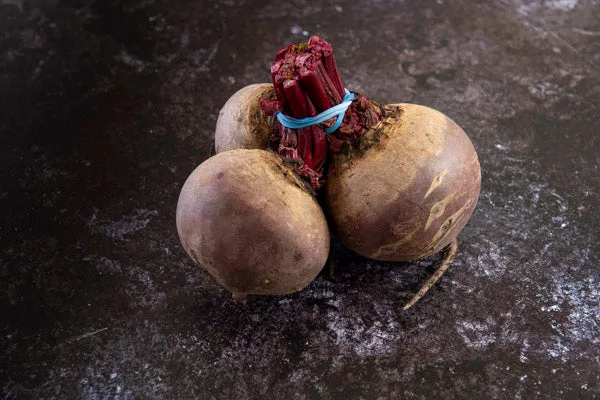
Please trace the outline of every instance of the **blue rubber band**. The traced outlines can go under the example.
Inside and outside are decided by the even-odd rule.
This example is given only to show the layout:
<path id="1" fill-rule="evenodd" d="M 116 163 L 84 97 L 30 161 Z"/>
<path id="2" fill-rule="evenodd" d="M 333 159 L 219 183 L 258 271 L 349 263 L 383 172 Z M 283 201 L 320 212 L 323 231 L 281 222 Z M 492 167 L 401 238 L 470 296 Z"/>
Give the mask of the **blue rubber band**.
<path id="1" fill-rule="evenodd" d="M 341 103 L 328 109 L 313 117 L 299 118 L 299 119 L 288 116 L 279 111 L 275 112 L 280 123 L 284 126 L 291 129 L 299 129 L 319 124 L 336 116 L 337 114 L 337 119 L 334 125 L 328 128 L 325 128 L 325 132 L 329 134 L 338 129 L 343 121 L 344 116 L 346 111 L 354 99 L 354 94 L 345 89 L 345 94 Z"/>

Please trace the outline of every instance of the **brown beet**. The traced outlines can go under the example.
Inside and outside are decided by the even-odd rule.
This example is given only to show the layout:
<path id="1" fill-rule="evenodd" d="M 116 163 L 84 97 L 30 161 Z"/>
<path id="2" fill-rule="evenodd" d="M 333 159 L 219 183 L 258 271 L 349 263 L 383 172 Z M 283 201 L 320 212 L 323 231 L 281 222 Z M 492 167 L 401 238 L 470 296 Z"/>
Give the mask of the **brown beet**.
<path id="1" fill-rule="evenodd" d="M 471 141 L 459 126 L 443 114 L 428 107 L 411 104 L 396 104 L 383 107 L 385 118 L 377 125 L 365 133 L 358 151 L 341 153 L 334 159 L 329 171 L 325 199 L 327 214 L 334 232 L 345 245 L 362 255 L 375 259 L 399 261 L 420 259 L 439 252 L 453 240 L 469 219 L 476 205 L 480 189 L 480 169 L 477 155 Z"/>
<path id="2" fill-rule="evenodd" d="M 427 107 L 411 104 L 394 104 L 381 107 L 365 96 L 357 93 L 336 128 L 332 128 L 338 117 L 333 116 L 317 125 L 289 123 L 282 115 L 299 119 L 313 116 L 339 104 L 345 92 L 330 43 L 314 35 L 306 43 L 288 46 L 278 52 L 271 67 L 272 85 L 250 85 L 232 96 L 220 113 L 215 141 L 217 153 L 234 148 L 271 148 L 317 191 L 323 187 L 323 199 L 331 228 L 343 243 L 360 254 L 374 259 L 396 261 L 421 259 L 441 251 L 442 259 L 440 266 L 404 309 L 414 305 L 440 277 L 453 261 L 457 250 L 457 236 L 472 215 L 479 196 L 481 176 L 477 155 L 470 140 L 461 128 L 442 113 Z M 258 281 L 251 284 L 253 292 L 234 286 L 254 277 L 254 272 L 225 281 L 220 277 L 231 269 L 219 259 L 219 270 L 207 269 L 235 294 L 278 294 L 286 291 L 265 292 Z M 262 193 L 268 193 L 271 182 L 255 187 Z M 194 259 L 200 260 L 192 247 L 185 247 Z M 279 121 L 273 117 L 279 111 Z"/>
<path id="3" fill-rule="evenodd" d="M 231 96 L 220 111 L 216 124 L 215 137 L 215 149 L 217 153 L 235 149 L 266 149 L 268 144 L 272 129 L 272 117 L 267 116 L 261 109 L 260 101 L 274 98 L 275 93 L 272 84 L 261 83 L 246 86 L 239 90 Z"/>
<path id="4" fill-rule="evenodd" d="M 237 298 L 244 298 L 248 295 L 278 295 L 294 292 L 303 288 L 317 275 L 327 260 L 329 248 L 329 234 L 324 214 L 315 199 L 308 193 L 303 184 L 289 168 L 285 166 L 277 155 L 261 150 L 233 150 L 221 153 L 207 160 L 194 170 L 183 186 L 177 206 L 176 221 L 179 236 L 185 250 L 192 259 L 207 270 L 217 281 Z"/>

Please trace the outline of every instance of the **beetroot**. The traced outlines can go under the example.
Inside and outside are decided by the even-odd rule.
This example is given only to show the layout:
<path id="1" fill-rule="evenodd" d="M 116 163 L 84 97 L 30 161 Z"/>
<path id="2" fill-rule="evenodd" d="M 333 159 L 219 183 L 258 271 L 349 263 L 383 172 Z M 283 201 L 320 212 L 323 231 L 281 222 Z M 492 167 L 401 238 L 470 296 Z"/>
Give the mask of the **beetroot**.
<path id="1" fill-rule="evenodd" d="M 447 116 L 428 107 L 411 104 L 379 105 L 361 93 L 349 94 L 342 81 L 329 43 L 315 36 L 305 43 L 287 46 L 278 52 L 271 67 L 272 84 L 249 85 L 233 95 L 220 113 L 215 138 L 218 155 L 201 165 L 186 182 L 179 201 L 177 216 L 178 231 L 185 249 L 195 261 L 204 266 L 218 282 L 240 298 L 249 294 L 280 294 L 295 291 L 307 284 L 325 264 L 328 249 L 327 228 L 322 210 L 301 182 L 319 192 L 332 232 L 349 248 L 369 258 L 394 261 L 422 259 L 443 250 L 442 265 L 405 308 L 415 303 L 447 269 L 457 252 L 457 236 L 472 214 L 478 201 L 481 177 L 477 154 L 465 132 Z M 295 120 L 311 118 L 341 103 L 349 106 L 341 117 L 328 115 L 319 123 L 308 126 L 295 125 Z M 235 148 L 269 149 L 273 152 L 241 150 L 226 151 Z"/>
<path id="2" fill-rule="evenodd" d="M 373 259 L 397 261 L 416 260 L 437 253 L 450 243 L 464 226 L 474 210 L 480 192 L 480 169 L 476 152 L 470 140 L 459 126 L 443 114 L 428 107 L 411 104 L 384 105 L 385 118 L 376 126 L 364 133 L 361 143 L 354 151 L 337 154 L 328 175 L 329 182 L 325 188 L 325 205 L 332 228 L 341 241 L 356 252 Z"/>
<path id="3" fill-rule="evenodd" d="M 272 129 L 273 118 L 271 118 L 262 111 L 260 101 L 274 99 L 274 90 L 272 85 L 267 83 L 249 85 L 239 90 L 230 97 L 219 113 L 215 133 L 215 149 L 217 153 L 235 149 L 263 149 L 267 148 Z"/>
<path id="4" fill-rule="evenodd" d="M 203 162 L 189 177 L 182 188 L 177 207 L 176 219 L 178 233 L 183 247 L 192 259 L 207 270 L 214 279 L 238 299 L 243 299 L 250 295 L 279 295 L 299 291 L 315 278 L 326 262 L 329 249 L 329 235 L 325 217 L 314 197 L 308 193 L 302 181 L 274 154 L 260 150 L 242 150 L 225 151 Z"/>

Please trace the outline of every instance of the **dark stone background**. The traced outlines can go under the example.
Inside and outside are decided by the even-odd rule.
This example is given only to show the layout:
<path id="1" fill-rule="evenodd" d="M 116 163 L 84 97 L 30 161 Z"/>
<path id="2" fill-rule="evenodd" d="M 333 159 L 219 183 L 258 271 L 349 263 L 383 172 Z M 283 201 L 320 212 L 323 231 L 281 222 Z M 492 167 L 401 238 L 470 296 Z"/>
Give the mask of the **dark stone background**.
<path id="1" fill-rule="evenodd" d="M 600 299 L 598 263 L 600 168 L 600 2 L 596 0 L 418 0 L 294 1 L 40 0 L 0 0 L 0 395 L 2 399 L 390 399 L 582 399 L 600 397 Z M 401 307 L 434 270 L 437 258 L 415 263 L 380 263 L 363 259 L 336 245 L 338 264 L 335 282 L 324 274 L 296 295 L 253 300 L 245 308 L 233 303 L 225 293 L 217 290 L 181 250 L 173 217 L 180 187 L 194 167 L 208 157 L 218 110 L 232 93 L 246 84 L 268 80 L 269 63 L 278 48 L 317 33 L 332 42 L 347 87 L 368 93 L 381 103 L 405 101 L 436 107 L 457 121 L 468 132 L 480 156 L 484 182 L 478 209 L 463 232 L 455 265 L 415 308 L 403 313 Z"/>

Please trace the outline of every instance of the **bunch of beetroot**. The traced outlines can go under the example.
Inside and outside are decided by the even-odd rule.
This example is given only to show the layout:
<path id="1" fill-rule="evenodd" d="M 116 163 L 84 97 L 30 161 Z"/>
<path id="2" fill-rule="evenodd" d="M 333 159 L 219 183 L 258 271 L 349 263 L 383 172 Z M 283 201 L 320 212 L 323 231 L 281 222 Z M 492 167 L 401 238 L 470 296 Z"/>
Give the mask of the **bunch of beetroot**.
<path id="1" fill-rule="evenodd" d="M 330 241 L 329 230 L 344 244 L 361 255 L 378 260 L 404 261 L 420 259 L 444 250 L 443 264 L 407 306 L 413 305 L 441 275 L 452 261 L 456 250 L 456 237 L 474 211 L 480 191 L 480 169 L 476 152 L 464 131 L 445 115 L 428 107 L 411 104 L 380 105 L 356 92 L 339 128 L 328 134 L 325 129 L 333 128 L 336 116 L 319 124 L 296 129 L 285 127 L 276 116 L 278 112 L 299 119 L 315 116 L 341 103 L 346 93 L 329 43 L 315 35 L 306 43 L 288 46 L 278 52 L 271 67 L 272 84 L 254 84 L 241 89 L 229 99 L 219 114 L 215 136 L 216 154 L 195 169 L 183 186 L 177 208 L 177 229 L 184 248 L 192 259 L 207 270 L 217 282 L 239 299 L 252 295 L 280 295 L 300 290 L 315 278 L 327 261 Z"/>

